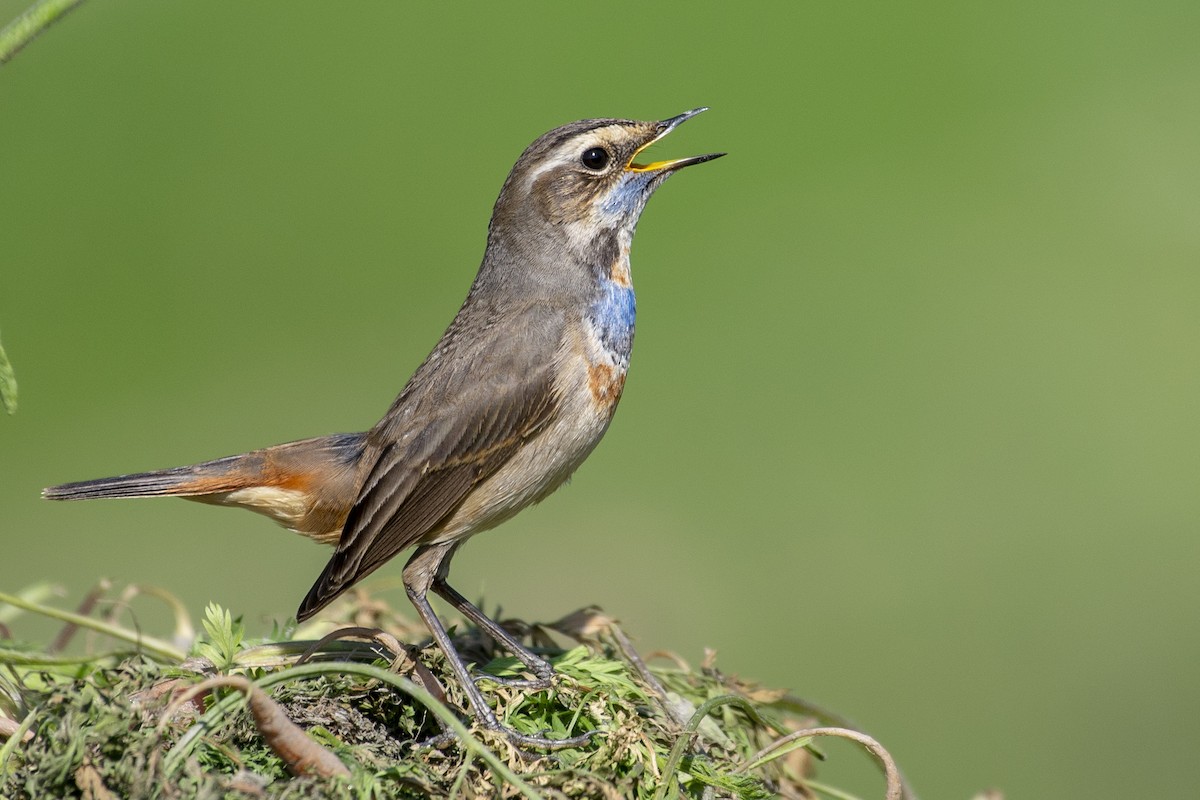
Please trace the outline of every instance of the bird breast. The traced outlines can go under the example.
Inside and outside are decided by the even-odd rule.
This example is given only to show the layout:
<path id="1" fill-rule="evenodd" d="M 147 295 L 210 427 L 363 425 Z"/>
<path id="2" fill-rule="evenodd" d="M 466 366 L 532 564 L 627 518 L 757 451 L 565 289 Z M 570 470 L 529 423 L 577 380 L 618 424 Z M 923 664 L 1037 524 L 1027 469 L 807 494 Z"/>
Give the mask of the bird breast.
<path id="1" fill-rule="evenodd" d="M 621 395 L 630 358 L 635 328 L 636 303 L 626 260 L 623 269 L 614 268 L 611 275 L 601 279 L 596 298 L 590 306 L 584 320 L 585 338 L 582 356 L 587 365 L 587 392 L 598 410 L 611 416 Z"/>
<path id="2" fill-rule="evenodd" d="M 567 326 L 556 359 L 555 391 L 558 408 L 546 428 L 533 437 L 497 471 L 468 496 L 464 502 L 425 544 L 456 541 L 499 525 L 530 504 L 539 502 L 564 483 L 589 455 L 607 430 L 623 388 L 632 336 L 632 291 L 626 299 L 621 292 L 614 293 L 616 306 L 608 309 L 603 298 L 580 323 Z"/>

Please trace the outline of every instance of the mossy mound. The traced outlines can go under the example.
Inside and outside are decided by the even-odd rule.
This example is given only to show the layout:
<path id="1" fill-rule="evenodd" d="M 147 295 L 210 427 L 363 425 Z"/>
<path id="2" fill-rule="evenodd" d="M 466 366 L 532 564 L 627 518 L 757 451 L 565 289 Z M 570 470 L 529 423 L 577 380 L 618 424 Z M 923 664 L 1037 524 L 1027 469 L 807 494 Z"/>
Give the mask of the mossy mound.
<path id="1" fill-rule="evenodd" d="M 335 607 L 323 622 L 278 630 L 261 640 L 248 640 L 240 621 L 210 605 L 197 638 L 177 604 L 177 643 L 150 638 L 106 620 L 54 610 L 34 601 L 0 594 L 0 600 L 102 632 L 121 644 L 114 652 L 61 655 L 68 633 L 41 650 L 0 640 L 0 794 L 9 798 L 238 798 L 371 797 L 720 798 L 817 797 L 811 774 L 811 737 L 826 734 L 859 736 L 889 771 L 889 796 L 900 797 L 900 779 L 883 750 L 859 733 L 811 726 L 833 722 L 797 699 L 725 675 L 709 660 L 695 668 L 676 658 L 658 659 L 648 667 L 613 620 L 592 608 L 542 626 L 507 620 L 504 625 L 553 662 L 558 674 L 552 690 L 529 691 L 481 681 L 501 720 L 516 730 L 558 739 L 594 731 L 586 745 L 549 752 L 525 752 L 465 717 L 466 699 L 438 649 L 399 644 L 423 640 L 424 632 L 377 600 L 359 592 Z M 519 676 L 521 666 L 473 628 L 459 626 L 454 641 L 465 658 L 490 675 Z"/>

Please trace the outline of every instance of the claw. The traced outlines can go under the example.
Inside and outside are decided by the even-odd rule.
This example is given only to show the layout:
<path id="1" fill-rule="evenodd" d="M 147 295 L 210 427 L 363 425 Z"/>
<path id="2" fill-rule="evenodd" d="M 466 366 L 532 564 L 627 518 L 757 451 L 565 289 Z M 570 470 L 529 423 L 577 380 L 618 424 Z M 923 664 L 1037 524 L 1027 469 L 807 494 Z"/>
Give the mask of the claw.
<path id="1" fill-rule="evenodd" d="M 561 739 L 546 738 L 543 734 L 550 733 L 549 729 L 545 729 L 537 735 L 522 734 L 510 728 L 501 726 L 494 729 L 514 744 L 520 747 L 526 747 L 552 751 L 582 746 L 588 743 L 592 737 L 603 732 L 597 731 L 590 731 L 577 736 Z"/>
<path id="2" fill-rule="evenodd" d="M 486 615 L 445 583 L 445 570 L 456 543 L 420 546 L 405 568 L 405 586 L 408 596 L 446 658 L 448 665 L 465 693 L 477 722 L 486 728 L 508 739 L 519 751 L 521 747 L 542 750 L 554 750 L 578 747 L 589 742 L 594 732 L 563 739 L 552 739 L 542 735 L 523 734 L 502 724 L 476 684 L 481 680 L 490 680 L 499 685 L 542 689 L 549 688 L 556 673 L 552 665 L 526 647 L 520 640 Z M 472 676 L 443 625 L 434 612 L 426 595 L 430 588 L 483 629 L 500 644 L 508 650 L 536 677 L 532 679 L 499 677 L 488 675 Z M 445 741 L 440 736 L 431 741 Z"/>
<path id="3" fill-rule="evenodd" d="M 487 729 L 505 738 L 517 748 L 526 758 L 533 759 L 542 757 L 533 753 L 527 753 L 523 748 L 551 751 L 584 746 L 595 736 L 604 734 L 604 731 L 591 731 L 572 737 L 557 739 L 546 737 L 550 729 L 544 729 L 535 735 L 523 734 L 502 724 L 493 718 L 486 723 Z M 414 747 L 436 749 L 457 740 L 456 733 L 446 728 L 443 732 L 415 744 Z"/>
<path id="4" fill-rule="evenodd" d="M 477 685 L 484 681 L 509 688 L 528 689 L 538 691 L 550 689 L 553 685 L 553 672 L 547 676 L 540 676 L 533 678 L 502 677 L 486 673 L 479 673 L 472 677 L 473 682 Z"/>
<path id="5" fill-rule="evenodd" d="M 442 732 L 427 739 L 419 742 L 415 742 L 412 746 L 416 748 L 422 748 L 437 749 L 449 743 L 457 741 L 457 736 L 453 730 L 445 728 Z"/>

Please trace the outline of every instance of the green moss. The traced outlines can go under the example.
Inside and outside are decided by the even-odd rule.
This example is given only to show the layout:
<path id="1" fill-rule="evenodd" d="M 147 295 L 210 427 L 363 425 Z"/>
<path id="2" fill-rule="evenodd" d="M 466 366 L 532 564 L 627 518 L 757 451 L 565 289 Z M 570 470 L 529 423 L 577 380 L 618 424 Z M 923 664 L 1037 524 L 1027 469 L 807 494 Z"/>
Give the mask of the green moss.
<path id="1" fill-rule="evenodd" d="M 816 721 L 796 699 L 736 680 L 707 663 L 694 669 L 681 661 L 647 667 L 615 623 L 596 610 L 582 611 L 547 626 L 507 622 L 553 662 L 559 675 L 551 690 L 536 692 L 482 683 L 500 718 L 518 731 L 558 738 L 596 731 L 588 745 L 547 753 L 526 753 L 462 715 L 466 700 L 437 648 L 411 650 L 428 669 L 424 687 L 408 679 L 415 667 L 404 647 L 381 641 L 315 640 L 333 627 L 328 622 L 273 631 L 269 640 L 247 640 L 241 620 L 211 604 L 187 660 L 136 651 L 65 656 L 7 642 L 0 652 L 0 711 L 11 724 L 26 721 L 33 736 L 26 742 L 10 735 L 0 761 L 0 794 L 12 798 L 76 797 L 91 798 L 513 797 L 700 798 L 815 797 L 805 780 L 811 761 L 806 738 L 771 744 Z M 197 700 L 171 703 L 173 694 L 217 673 L 243 675 L 268 691 L 287 716 L 349 766 L 351 778 L 292 777 L 287 764 L 268 744 L 239 693 L 215 689 Z M 342 624 L 386 629 L 401 641 L 423 641 L 419 628 L 361 592 L 335 608 L 329 617 Z M 521 674 L 519 662 L 499 652 L 475 629 L 461 626 L 454 635 L 461 652 L 485 672 L 502 676 Z M 303 651 L 311 649 L 311 663 L 296 665 Z M 112 635 L 114 624 L 98 621 L 96 627 Z"/>

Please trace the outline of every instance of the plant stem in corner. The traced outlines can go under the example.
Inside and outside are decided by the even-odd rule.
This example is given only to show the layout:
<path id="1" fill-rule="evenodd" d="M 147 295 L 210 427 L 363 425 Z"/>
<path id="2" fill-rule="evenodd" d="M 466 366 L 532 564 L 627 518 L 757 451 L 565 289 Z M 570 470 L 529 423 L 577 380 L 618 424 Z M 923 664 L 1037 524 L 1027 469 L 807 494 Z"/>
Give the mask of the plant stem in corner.
<path id="1" fill-rule="evenodd" d="M 12 56 L 53 23 L 80 4 L 84 0 L 38 0 L 0 31 L 0 64 L 7 63 Z"/>

